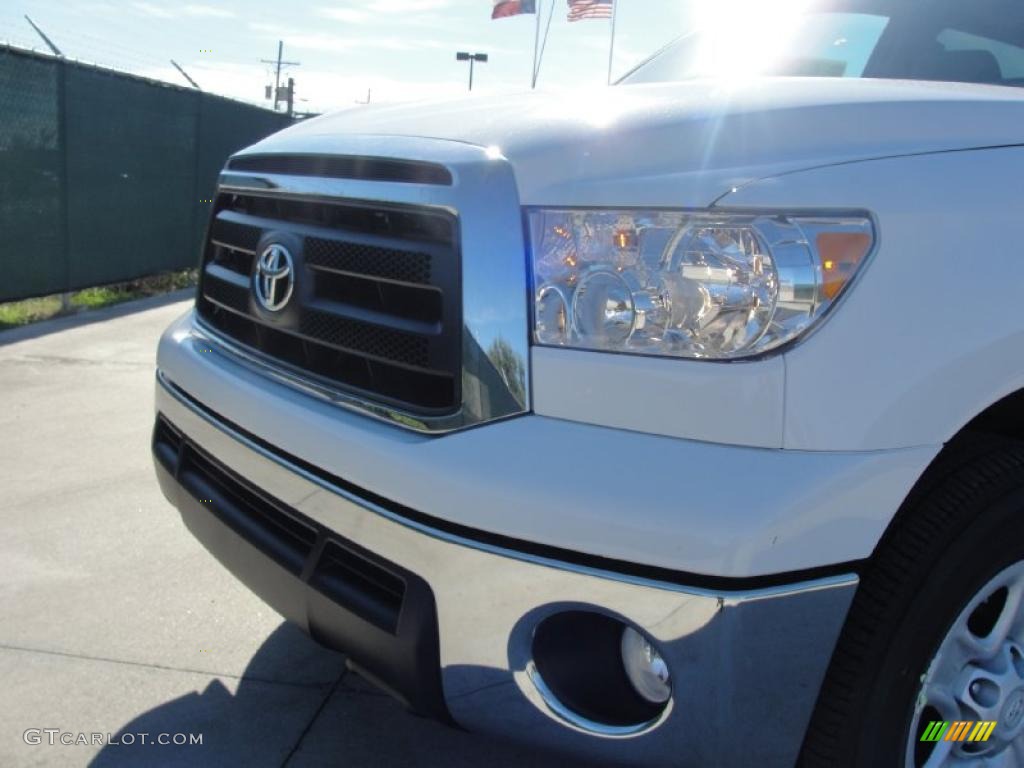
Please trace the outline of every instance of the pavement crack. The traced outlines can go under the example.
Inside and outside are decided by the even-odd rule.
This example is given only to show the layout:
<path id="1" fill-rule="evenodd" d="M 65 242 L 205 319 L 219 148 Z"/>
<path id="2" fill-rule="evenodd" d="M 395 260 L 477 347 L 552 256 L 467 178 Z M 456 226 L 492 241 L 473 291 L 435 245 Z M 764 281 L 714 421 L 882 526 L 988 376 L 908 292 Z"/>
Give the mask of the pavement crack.
<path id="1" fill-rule="evenodd" d="M 301 745 L 326 706 L 338 689 L 348 673 L 347 668 L 344 668 L 322 700 L 303 730 L 299 735 L 295 743 L 281 764 L 281 768 L 286 768 L 297 753 Z"/>
<path id="2" fill-rule="evenodd" d="M 452 701 L 476 694 L 496 688 L 515 684 L 513 680 L 509 679 L 491 683 L 475 689 L 462 692 L 448 697 Z"/>
<path id="3" fill-rule="evenodd" d="M 26 647 L 0 643 L 0 650 L 40 654 L 144 668 L 233 679 L 235 680 L 309 689 L 323 689 L 323 684 L 307 683 L 298 683 L 276 680 L 244 674 L 240 675 L 215 671 L 119 659 L 78 653 Z M 341 678 L 332 684 L 332 692 Z"/>

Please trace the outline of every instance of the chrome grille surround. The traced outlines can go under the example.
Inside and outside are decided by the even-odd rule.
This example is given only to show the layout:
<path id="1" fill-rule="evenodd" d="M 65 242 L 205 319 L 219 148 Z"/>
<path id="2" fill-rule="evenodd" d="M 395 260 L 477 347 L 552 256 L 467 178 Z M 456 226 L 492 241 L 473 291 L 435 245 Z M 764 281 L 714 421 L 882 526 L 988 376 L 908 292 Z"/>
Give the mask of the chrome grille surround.
<path id="1" fill-rule="evenodd" d="M 518 195 L 511 165 L 493 150 L 449 141 L 383 136 L 306 136 L 299 141 L 286 135 L 269 139 L 233 157 L 287 155 L 340 155 L 378 160 L 422 162 L 423 157 L 443 165 L 451 174 L 452 184 L 355 179 L 226 170 L 220 175 L 218 195 L 260 196 L 277 200 L 324 204 L 351 204 L 437 212 L 457 220 L 457 238 L 461 262 L 461 370 L 457 384 L 458 402 L 445 412 L 414 411 L 346 387 L 329 384 L 300 368 L 259 352 L 197 317 L 209 341 L 265 374 L 339 405 L 422 433 L 444 433 L 523 413 L 529 408 L 527 281 L 524 237 Z M 429 261 L 402 259 L 382 248 L 352 248 L 326 253 L 318 245 L 316 259 L 346 259 L 359 264 L 361 270 L 414 282 L 429 278 Z M 410 365 L 421 363 L 420 348 L 414 343 L 402 349 Z"/>

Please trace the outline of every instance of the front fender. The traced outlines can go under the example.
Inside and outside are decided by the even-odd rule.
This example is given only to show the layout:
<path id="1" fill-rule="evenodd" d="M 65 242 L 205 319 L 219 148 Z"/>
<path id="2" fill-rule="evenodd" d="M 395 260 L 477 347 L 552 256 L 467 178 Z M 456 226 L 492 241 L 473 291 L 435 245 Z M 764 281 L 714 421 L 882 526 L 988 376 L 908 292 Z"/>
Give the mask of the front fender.
<path id="1" fill-rule="evenodd" d="M 879 240 L 874 256 L 849 292 L 818 329 L 785 354 L 783 448 L 806 450 L 859 451 L 942 444 L 987 406 L 1024 387 L 1024 314 L 1019 309 L 1024 278 L 1024 240 L 1018 234 L 1024 203 L 1024 146 L 892 158 L 826 167 L 764 179 L 729 193 L 717 205 L 730 209 L 868 210 L 877 218 Z"/>

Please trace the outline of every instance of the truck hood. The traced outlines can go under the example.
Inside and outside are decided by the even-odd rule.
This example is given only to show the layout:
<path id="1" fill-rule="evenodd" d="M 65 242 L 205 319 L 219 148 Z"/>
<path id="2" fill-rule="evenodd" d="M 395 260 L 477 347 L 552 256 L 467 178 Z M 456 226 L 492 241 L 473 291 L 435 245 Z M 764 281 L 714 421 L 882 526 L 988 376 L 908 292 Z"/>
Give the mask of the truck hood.
<path id="1" fill-rule="evenodd" d="M 348 109 L 299 124 L 253 147 L 251 151 L 274 151 L 280 143 L 293 151 L 303 137 L 337 136 L 337 150 L 344 153 L 345 135 L 391 135 L 445 139 L 492 148 L 512 162 L 524 205 L 708 205 L 731 189 L 764 177 L 820 166 L 893 156 L 1024 143 L 1024 90 L 996 86 L 854 79 L 773 78 L 736 83 L 710 81 L 624 86 L 558 93 L 533 93 Z"/>

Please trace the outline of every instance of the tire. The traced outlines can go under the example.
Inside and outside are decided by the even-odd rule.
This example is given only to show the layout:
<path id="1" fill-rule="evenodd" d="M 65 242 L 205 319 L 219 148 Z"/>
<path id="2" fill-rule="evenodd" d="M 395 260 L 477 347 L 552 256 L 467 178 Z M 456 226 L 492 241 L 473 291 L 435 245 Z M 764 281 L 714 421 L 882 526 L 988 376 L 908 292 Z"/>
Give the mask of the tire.
<path id="1" fill-rule="evenodd" d="M 862 572 L 861 581 L 827 673 L 805 739 L 799 765 L 803 768 L 905 768 L 916 703 L 923 680 L 939 650 L 951 647 L 943 641 L 981 590 L 1009 567 L 1024 560 L 1024 442 L 993 436 L 968 436 L 946 450 L 916 486 Z M 916 733 L 914 750 L 937 748 L 916 743 L 921 734 Z"/>

